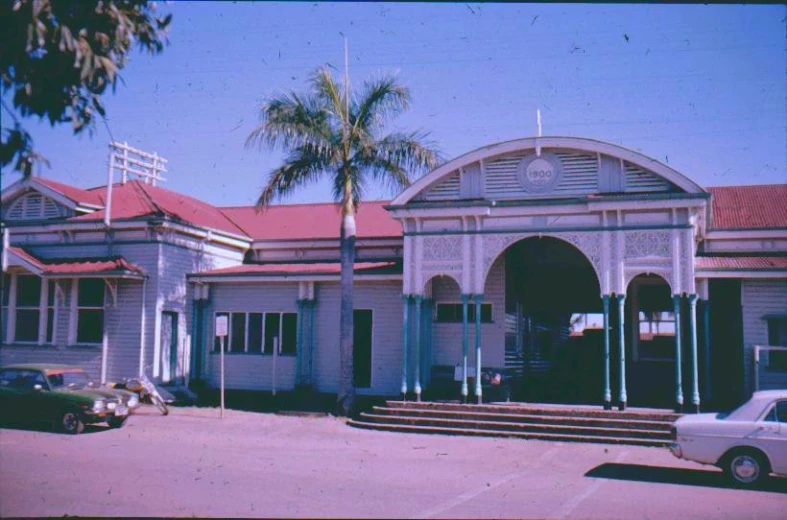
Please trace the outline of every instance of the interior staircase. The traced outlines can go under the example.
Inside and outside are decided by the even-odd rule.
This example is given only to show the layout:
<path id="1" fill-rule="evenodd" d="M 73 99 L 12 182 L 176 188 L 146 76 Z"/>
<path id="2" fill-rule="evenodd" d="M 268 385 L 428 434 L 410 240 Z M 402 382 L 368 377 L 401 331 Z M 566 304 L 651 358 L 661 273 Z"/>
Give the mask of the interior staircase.
<path id="1" fill-rule="evenodd" d="M 401 432 L 508 437 L 561 441 L 626 444 L 645 446 L 668 446 L 671 442 L 671 426 L 680 415 L 667 410 L 653 409 L 629 409 L 625 411 L 606 411 L 597 406 L 516 403 L 484 404 L 479 405 L 438 402 L 419 402 L 387 401 L 385 405 L 373 407 L 371 411 L 361 413 L 359 417 L 348 422 L 352 426 L 361 428 Z"/>

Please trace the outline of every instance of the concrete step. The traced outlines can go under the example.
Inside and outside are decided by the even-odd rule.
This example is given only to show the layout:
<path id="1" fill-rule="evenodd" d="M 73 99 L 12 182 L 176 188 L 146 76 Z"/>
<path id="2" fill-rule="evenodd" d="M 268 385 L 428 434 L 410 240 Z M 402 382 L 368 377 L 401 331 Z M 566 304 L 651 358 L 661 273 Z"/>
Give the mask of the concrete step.
<path id="1" fill-rule="evenodd" d="M 670 441 L 648 439 L 625 438 L 610 436 L 592 436 L 538 432 L 528 432 L 445 427 L 389 424 L 378 424 L 362 421 L 348 420 L 347 425 L 359 428 L 408 433 L 483 436 L 504 437 L 556 441 L 619 444 L 662 447 L 669 445 Z"/>
<path id="2" fill-rule="evenodd" d="M 405 408 L 374 406 L 372 412 L 377 415 L 386 416 L 408 417 L 429 419 L 430 418 L 458 420 L 505 422 L 517 424 L 566 425 L 581 427 L 610 428 L 615 429 L 646 430 L 669 433 L 673 421 L 661 421 L 649 420 L 575 416 L 567 415 L 548 415 L 494 412 L 467 410 L 436 410 L 420 408 Z"/>
<path id="3" fill-rule="evenodd" d="M 585 437 L 603 437 L 645 439 L 668 442 L 670 438 L 670 432 L 657 430 L 640 430 L 624 428 L 607 428 L 580 426 L 572 424 L 543 424 L 521 423 L 505 421 L 454 419 L 392 415 L 383 415 L 368 413 L 362 413 L 359 420 L 379 425 L 407 425 L 429 427 L 440 427 L 460 429 L 555 434 L 577 435 Z"/>
<path id="4" fill-rule="evenodd" d="M 413 410 L 460 411 L 551 416 L 575 416 L 587 418 L 646 420 L 665 422 L 673 422 L 682 416 L 669 410 L 653 409 L 629 409 L 625 411 L 609 410 L 604 410 L 597 406 L 575 405 L 561 405 L 518 403 L 492 404 L 463 404 L 432 402 L 386 401 L 386 407 Z"/>

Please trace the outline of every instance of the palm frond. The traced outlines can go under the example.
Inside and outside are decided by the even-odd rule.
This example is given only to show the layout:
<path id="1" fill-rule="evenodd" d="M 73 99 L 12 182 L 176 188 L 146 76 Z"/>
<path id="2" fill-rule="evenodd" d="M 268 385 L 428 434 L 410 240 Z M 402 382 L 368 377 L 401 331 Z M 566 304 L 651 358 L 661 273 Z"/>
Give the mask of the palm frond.
<path id="1" fill-rule="evenodd" d="M 257 208 L 263 208 L 271 203 L 274 199 L 281 200 L 292 194 L 296 188 L 317 180 L 325 171 L 330 171 L 333 159 L 331 155 L 310 146 L 304 145 L 292 151 L 285 160 L 284 164 L 270 173 L 268 180 L 257 201 Z"/>
<path id="2" fill-rule="evenodd" d="M 396 82 L 394 76 L 385 76 L 378 79 L 365 82 L 360 101 L 353 111 L 353 127 L 356 131 L 370 133 L 386 119 L 399 114 L 406 110 L 410 102 L 410 93 L 408 88 Z"/>
<path id="3" fill-rule="evenodd" d="M 429 134 L 418 131 L 408 133 L 396 133 L 390 134 L 375 143 L 375 157 L 396 165 L 414 175 L 434 169 L 443 161 L 442 157 L 434 142 L 429 139 Z"/>
<path id="4" fill-rule="evenodd" d="M 260 124 L 251 132 L 246 141 L 246 147 L 277 148 L 287 149 L 307 144 L 314 147 L 323 148 L 330 146 L 331 131 L 329 118 L 327 113 L 316 96 L 302 96 L 295 93 L 289 93 L 269 100 L 263 104 L 260 110 Z"/>
<path id="5" fill-rule="evenodd" d="M 342 126 L 348 119 L 346 112 L 345 102 L 341 87 L 339 86 L 330 72 L 327 68 L 319 68 L 313 75 L 311 80 L 313 93 L 321 102 L 323 107 L 335 116 L 336 120 L 337 126 Z"/>

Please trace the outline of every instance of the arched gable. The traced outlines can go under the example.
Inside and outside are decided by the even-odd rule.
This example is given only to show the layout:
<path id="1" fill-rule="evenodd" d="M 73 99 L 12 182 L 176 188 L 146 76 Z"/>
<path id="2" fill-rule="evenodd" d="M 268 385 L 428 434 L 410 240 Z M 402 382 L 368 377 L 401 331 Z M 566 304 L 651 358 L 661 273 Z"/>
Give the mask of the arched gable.
<path id="1" fill-rule="evenodd" d="M 703 189 L 681 173 L 651 158 L 619 146 L 590 139 L 567 137 L 539 137 L 509 141 L 480 148 L 450 161 L 422 177 L 392 201 L 392 205 L 403 205 L 411 202 L 480 199 L 498 200 L 538 198 L 555 198 L 610 193 L 704 193 Z"/>

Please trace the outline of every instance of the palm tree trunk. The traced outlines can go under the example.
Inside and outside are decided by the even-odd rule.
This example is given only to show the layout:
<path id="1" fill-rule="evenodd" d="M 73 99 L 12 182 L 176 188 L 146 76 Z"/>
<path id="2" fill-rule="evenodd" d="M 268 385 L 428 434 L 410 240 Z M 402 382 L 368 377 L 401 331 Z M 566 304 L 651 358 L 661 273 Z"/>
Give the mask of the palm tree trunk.
<path id="1" fill-rule="evenodd" d="M 339 385 L 337 399 L 337 413 L 342 416 L 349 416 L 353 411 L 355 396 L 355 392 L 353 372 L 353 334 L 354 330 L 353 315 L 353 269 L 355 258 L 356 229 L 354 212 L 351 205 L 349 213 L 343 215 L 340 237 L 341 271 L 341 299 L 340 322 L 340 364 Z"/>

